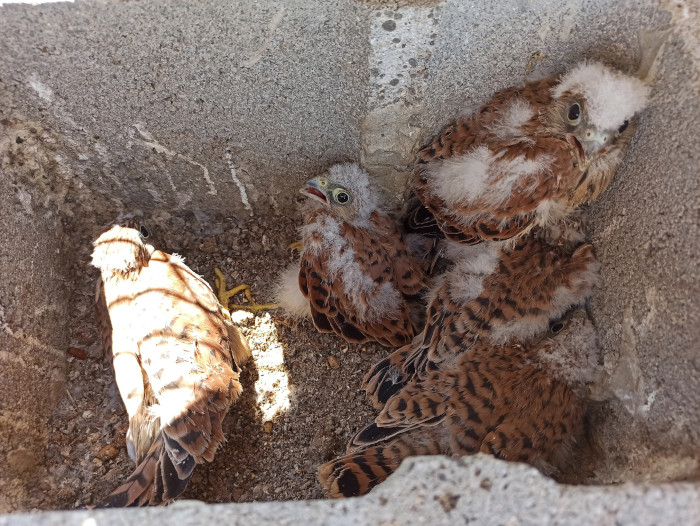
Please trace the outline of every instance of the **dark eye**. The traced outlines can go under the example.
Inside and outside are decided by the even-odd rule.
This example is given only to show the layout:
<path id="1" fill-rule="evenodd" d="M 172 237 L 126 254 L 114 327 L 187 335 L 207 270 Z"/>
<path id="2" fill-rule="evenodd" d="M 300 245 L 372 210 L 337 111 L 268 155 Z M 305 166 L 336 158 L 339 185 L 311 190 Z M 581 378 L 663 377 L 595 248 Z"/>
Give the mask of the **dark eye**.
<path id="1" fill-rule="evenodd" d="M 618 130 L 618 133 L 623 133 L 627 128 L 629 124 L 629 122 L 627 119 L 623 124 Z"/>
<path id="2" fill-rule="evenodd" d="M 141 225 L 139 227 L 139 232 L 142 238 L 146 239 L 150 236 L 150 232 L 149 231 L 145 226 Z"/>
<path id="3" fill-rule="evenodd" d="M 574 103 L 569 109 L 568 116 L 569 121 L 575 122 L 579 120 L 581 111 L 580 106 L 578 103 Z"/>
<path id="4" fill-rule="evenodd" d="M 554 322 L 554 323 L 550 325 L 550 332 L 554 334 L 558 334 L 559 333 L 563 330 L 565 325 L 564 322 L 558 321 L 560 322 Z"/>
<path id="5" fill-rule="evenodd" d="M 339 203 L 343 204 L 348 202 L 349 198 L 348 194 L 344 192 L 341 192 L 337 194 L 336 199 Z"/>

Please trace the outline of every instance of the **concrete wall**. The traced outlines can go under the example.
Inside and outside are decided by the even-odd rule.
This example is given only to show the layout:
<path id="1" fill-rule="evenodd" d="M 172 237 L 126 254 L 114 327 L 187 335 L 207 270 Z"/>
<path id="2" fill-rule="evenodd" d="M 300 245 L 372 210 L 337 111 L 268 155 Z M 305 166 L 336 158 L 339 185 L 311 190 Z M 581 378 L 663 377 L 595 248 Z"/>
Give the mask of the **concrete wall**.
<path id="1" fill-rule="evenodd" d="M 0 442 L 3 447 L 0 474 L 0 510 L 19 508 L 34 481 L 33 476 L 42 463 L 44 448 L 49 435 L 48 420 L 64 391 L 68 337 L 66 328 L 70 280 L 67 261 L 63 249 L 61 216 L 45 204 L 45 193 L 49 190 L 51 177 L 45 169 L 57 153 L 51 145 L 42 143 L 43 132 L 16 119 L 8 119 L 5 110 L 9 107 L 7 99 L 0 93 L 2 132 L 0 136 L 0 208 L 2 215 L 0 222 L 0 410 Z"/>
<path id="2" fill-rule="evenodd" d="M 367 10 L 355 2 L 184 2 L 90 2 L 33 6 L 9 4 L 1 7 L 0 28 L 3 55 L 2 80 L 21 109 L 30 110 L 71 143 L 65 159 L 66 168 L 93 190 L 106 195 L 113 206 L 217 208 L 243 210 L 246 201 L 262 206 L 285 199 L 290 180 L 339 160 L 358 158 L 360 139 L 359 121 L 366 111 L 369 51 Z"/>
<path id="3" fill-rule="evenodd" d="M 445 122 L 488 97 L 494 90 L 563 69 L 585 58 L 600 59 L 647 78 L 653 85 L 653 97 L 628 155 L 611 189 L 590 210 L 591 230 L 603 264 L 604 284 L 596 294 L 594 314 L 605 346 L 609 379 L 596 390 L 601 401 L 590 424 L 598 448 L 597 481 L 664 480 L 698 476 L 700 451 L 700 285 L 700 208 L 698 126 L 700 119 L 700 18 L 698 3 L 659 0 L 587 1 L 512 0 L 503 2 L 306 0 L 294 2 L 201 0 L 85 1 L 36 5 L 0 4 L 0 133 L 3 219 L 0 233 L 2 381 L 2 450 L 10 466 L 32 466 L 21 458 L 39 459 L 47 435 L 41 428 L 60 392 L 63 351 L 67 343 L 65 287 L 81 273 L 59 255 L 63 230 L 68 243 L 86 243 L 85 221 L 104 221 L 130 208 L 224 210 L 244 215 L 291 209 L 299 181 L 339 160 L 361 160 L 390 189 L 401 195 L 414 150 Z M 37 381 L 52 387 L 35 397 Z"/>
<path id="4" fill-rule="evenodd" d="M 681 3 L 671 8 L 671 30 L 651 71 L 654 77 L 652 105 L 646 112 L 627 160 L 608 191 L 590 210 L 592 236 L 602 264 L 603 283 L 596 293 L 593 312 L 606 351 L 605 364 L 610 376 L 605 388 L 614 401 L 599 406 L 593 417 L 603 452 L 600 467 L 600 481 L 666 479 L 700 476 L 700 158 L 696 134 L 700 117 L 700 26 L 698 18 Z M 647 34 L 642 36 L 650 43 L 656 35 Z"/>
<path id="5" fill-rule="evenodd" d="M 501 461 L 480 454 L 458 460 L 439 457 L 420 457 L 408 459 L 393 476 L 365 497 L 342 500 L 205 505 L 197 501 L 180 501 L 167 508 L 58 512 L 28 515 L 0 515 L 0 526 L 105 526 L 147 523 L 205 525 L 216 523 L 238 526 L 273 524 L 278 525 L 334 526 L 375 525 L 391 526 L 477 524 L 481 526 L 573 526 L 583 524 L 626 526 L 655 526 L 695 524 L 700 513 L 700 485 L 687 483 L 645 484 L 630 483 L 611 487 L 558 485 L 529 466 Z"/>

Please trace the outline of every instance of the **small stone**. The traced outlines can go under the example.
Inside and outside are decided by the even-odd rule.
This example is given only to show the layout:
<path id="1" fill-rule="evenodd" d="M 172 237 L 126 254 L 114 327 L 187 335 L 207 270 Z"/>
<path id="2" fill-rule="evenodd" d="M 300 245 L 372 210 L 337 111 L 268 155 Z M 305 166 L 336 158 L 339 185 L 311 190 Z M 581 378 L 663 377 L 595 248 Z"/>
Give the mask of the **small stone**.
<path id="1" fill-rule="evenodd" d="M 273 427 L 273 423 L 270 421 L 266 421 L 263 425 L 263 432 L 269 434 L 272 432 Z"/>
<path id="2" fill-rule="evenodd" d="M 329 356 L 328 357 L 328 362 L 329 366 L 333 369 L 335 369 L 339 368 L 340 364 L 340 362 L 338 358 L 332 355 L 331 355 Z"/>
<path id="3" fill-rule="evenodd" d="M 69 487 L 66 487 L 59 490 L 57 496 L 60 502 L 72 501 L 76 497 L 77 493 L 75 490 Z"/>
<path id="4" fill-rule="evenodd" d="M 100 461 L 106 461 L 114 459 L 118 454 L 118 450 L 111 444 L 107 444 L 99 450 L 96 456 Z"/>
<path id="5" fill-rule="evenodd" d="M 200 251 L 207 253 L 214 253 L 218 252 L 218 248 L 216 238 L 215 236 L 207 236 L 203 238 L 203 243 L 199 245 Z"/>
<path id="6" fill-rule="evenodd" d="M 234 502 L 238 502 L 242 500 L 243 495 L 244 491 L 240 488 L 234 488 L 232 491 L 232 497 Z"/>
<path id="7" fill-rule="evenodd" d="M 87 358 L 87 352 L 84 350 L 80 348 L 74 347 L 70 347 L 68 351 L 70 355 L 79 360 L 83 360 Z"/>
<path id="8" fill-rule="evenodd" d="M 93 415 L 92 411 L 88 410 L 87 410 L 82 413 L 82 416 L 84 419 L 88 419 L 92 417 Z"/>

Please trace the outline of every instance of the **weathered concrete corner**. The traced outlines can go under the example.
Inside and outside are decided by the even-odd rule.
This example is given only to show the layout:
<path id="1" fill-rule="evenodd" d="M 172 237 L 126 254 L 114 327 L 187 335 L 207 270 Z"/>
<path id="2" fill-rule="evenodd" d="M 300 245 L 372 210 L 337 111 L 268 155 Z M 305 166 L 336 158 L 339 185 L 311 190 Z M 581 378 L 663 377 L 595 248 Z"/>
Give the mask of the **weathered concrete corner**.
<path id="1" fill-rule="evenodd" d="M 454 460 L 446 457 L 418 457 L 407 460 L 395 474 L 366 497 L 342 500 L 208 505 L 195 501 L 182 501 L 170 507 L 133 510 L 100 510 L 45 513 L 41 515 L 0 516 L 0 526 L 78 526 L 182 522 L 194 525 L 217 523 L 247 526 L 270 524 L 321 526 L 345 526 L 360 524 L 409 525 L 430 524 L 435 526 L 461 524 L 536 526 L 572 526 L 582 524 L 614 524 L 620 526 L 658 526 L 694 523 L 700 514 L 700 485 L 685 483 L 673 483 L 656 485 L 630 484 L 609 487 L 593 486 L 562 486 L 544 477 L 534 468 L 522 464 L 508 463 L 483 455 Z"/>

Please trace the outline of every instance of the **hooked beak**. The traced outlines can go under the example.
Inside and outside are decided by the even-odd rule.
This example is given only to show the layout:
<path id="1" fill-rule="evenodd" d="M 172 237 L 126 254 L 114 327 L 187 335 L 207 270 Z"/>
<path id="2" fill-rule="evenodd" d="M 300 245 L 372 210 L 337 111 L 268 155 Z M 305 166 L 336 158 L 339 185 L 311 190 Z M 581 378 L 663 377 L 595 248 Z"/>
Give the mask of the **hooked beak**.
<path id="1" fill-rule="evenodd" d="M 310 197 L 322 203 L 326 206 L 330 206 L 330 203 L 324 190 L 319 179 L 318 178 L 314 178 L 305 182 L 305 186 L 300 189 L 300 194 L 301 193 L 307 197 Z"/>
<path id="2" fill-rule="evenodd" d="M 602 154 L 615 133 L 608 131 L 601 131 L 593 127 L 591 127 L 575 134 L 567 134 L 567 140 L 572 146 L 576 147 L 582 160 L 587 163 L 597 154 Z"/>

